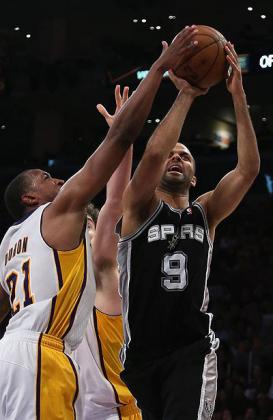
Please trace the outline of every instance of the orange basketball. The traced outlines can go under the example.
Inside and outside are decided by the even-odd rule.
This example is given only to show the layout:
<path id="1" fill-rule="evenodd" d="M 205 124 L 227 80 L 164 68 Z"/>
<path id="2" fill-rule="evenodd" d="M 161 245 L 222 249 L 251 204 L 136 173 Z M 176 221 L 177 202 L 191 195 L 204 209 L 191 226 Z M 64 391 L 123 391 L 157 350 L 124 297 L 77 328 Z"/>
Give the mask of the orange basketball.
<path id="1" fill-rule="evenodd" d="M 197 25 L 198 32 L 193 39 L 198 41 L 198 44 L 191 54 L 186 56 L 173 71 L 177 76 L 186 80 L 192 85 L 201 89 L 205 89 L 215 85 L 226 77 L 228 65 L 226 58 L 225 46 L 227 41 L 221 33 L 212 27 L 201 25 Z"/>

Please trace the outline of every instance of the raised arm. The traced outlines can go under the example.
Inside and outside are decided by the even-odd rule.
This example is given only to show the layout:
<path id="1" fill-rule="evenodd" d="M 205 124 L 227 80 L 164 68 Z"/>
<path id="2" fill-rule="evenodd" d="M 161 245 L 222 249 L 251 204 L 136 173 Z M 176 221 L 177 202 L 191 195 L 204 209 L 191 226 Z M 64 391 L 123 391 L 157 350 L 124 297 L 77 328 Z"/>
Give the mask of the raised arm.
<path id="1" fill-rule="evenodd" d="M 196 32 L 196 27 L 189 27 L 180 32 L 170 47 L 166 48 L 152 66 L 148 75 L 140 84 L 134 93 L 121 110 L 107 134 L 105 140 L 79 171 L 65 183 L 58 195 L 51 205 L 47 207 L 44 213 L 42 227 L 42 232 L 45 239 L 50 245 L 58 249 L 70 249 L 78 245 L 84 222 L 86 205 L 104 186 L 124 156 L 127 150 L 137 137 L 149 112 L 165 71 L 177 65 L 183 56 L 189 53 L 194 46 L 193 38 Z"/>
<path id="2" fill-rule="evenodd" d="M 171 108 L 165 117 L 158 126 L 150 138 L 143 156 L 124 194 L 123 207 L 123 213 L 129 213 L 129 219 L 133 219 L 136 223 L 136 226 L 126 222 L 126 226 L 130 226 L 128 230 L 122 232 L 122 235 L 126 235 L 134 231 L 154 210 L 158 202 L 155 192 L 157 186 L 161 178 L 166 160 L 179 139 L 182 128 L 187 114 L 195 97 L 207 93 L 189 85 L 185 80 L 179 79 L 170 71 L 170 76 L 179 91 L 178 95 Z"/>
<path id="3" fill-rule="evenodd" d="M 92 248 L 93 259 L 95 268 L 96 276 L 97 289 L 103 286 L 102 282 L 106 281 L 106 286 L 109 287 L 109 283 L 114 279 L 114 288 L 117 293 L 117 280 L 116 275 L 112 276 L 112 270 L 117 270 L 117 264 L 116 260 L 117 252 L 117 236 L 115 233 L 115 227 L 122 214 L 122 195 L 130 179 L 132 163 L 132 146 L 131 146 L 120 164 L 111 177 L 106 186 L 106 200 L 99 214 L 96 227 L 96 232 Z M 109 126 L 113 124 L 114 119 L 121 108 L 128 99 L 128 87 L 125 87 L 121 96 L 120 91 L 120 87 L 116 86 L 115 92 L 116 108 L 114 115 L 110 115 L 102 105 L 97 106 L 99 112 L 103 115 Z"/>
<path id="4" fill-rule="evenodd" d="M 228 43 L 226 47 L 227 55 L 227 59 L 233 71 L 227 81 L 227 87 L 232 96 L 236 118 L 237 130 L 237 145 L 238 161 L 236 166 L 233 170 L 223 177 L 214 190 L 202 196 L 197 200 L 205 207 L 212 236 L 213 236 L 215 227 L 225 218 L 234 211 L 250 187 L 259 172 L 260 164 L 260 160 L 256 137 L 248 110 L 246 96 L 243 88 L 241 71 L 237 55 L 232 44 Z"/>

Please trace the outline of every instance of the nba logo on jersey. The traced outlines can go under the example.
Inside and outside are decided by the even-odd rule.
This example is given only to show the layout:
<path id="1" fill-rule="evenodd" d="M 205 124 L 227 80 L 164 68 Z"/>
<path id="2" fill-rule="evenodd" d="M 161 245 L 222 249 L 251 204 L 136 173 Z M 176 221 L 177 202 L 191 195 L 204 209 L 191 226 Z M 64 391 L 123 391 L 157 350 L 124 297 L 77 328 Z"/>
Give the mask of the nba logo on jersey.
<path id="1" fill-rule="evenodd" d="M 187 213 L 187 214 L 191 215 L 192 214 L 192 210 L 189 206 L 189 209 L 188 207 L 186 211 Z"/>

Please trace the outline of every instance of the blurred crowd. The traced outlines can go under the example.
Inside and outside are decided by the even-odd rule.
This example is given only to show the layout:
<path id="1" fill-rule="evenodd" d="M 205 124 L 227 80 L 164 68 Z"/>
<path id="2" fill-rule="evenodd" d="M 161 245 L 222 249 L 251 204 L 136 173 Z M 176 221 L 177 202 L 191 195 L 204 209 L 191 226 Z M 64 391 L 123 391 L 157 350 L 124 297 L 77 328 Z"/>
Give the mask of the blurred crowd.
<path id="1" fill-rule="evenodd" d="M 213 329 L 222 342 L 218 351 L 218 392 L 213 420 L 273 420 L 273 216 L 273 199 L 269 197 L 250 196 L 240 206 L 234 214 L 219 226 L 215 240 L 209 285 L 211 302 L 209 310 L 214 314 Z M 5 322 L 0 328 L 0 336 L 4 332 Z"/>
<path id="2" fill-rule="evenodd" d="M 273 420 L 273 217 L 273 201 L 267 198 L 259 199 L 254 196 L 245 201 L 240 209 L 220 227 L 215 242 L 213 263 L 211 269 L 210 285 L 211 305 L 210 309 L 214 314 L 214 329 L 221 342 L 218 352 L 218 392 L 213 420 Z"/>

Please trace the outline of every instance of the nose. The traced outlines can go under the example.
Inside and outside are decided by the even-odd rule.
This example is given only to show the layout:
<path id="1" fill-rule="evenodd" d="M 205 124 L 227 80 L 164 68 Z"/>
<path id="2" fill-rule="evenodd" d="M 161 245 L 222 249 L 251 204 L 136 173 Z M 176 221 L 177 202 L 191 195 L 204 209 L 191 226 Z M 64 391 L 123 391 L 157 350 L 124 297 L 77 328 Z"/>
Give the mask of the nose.
<path id="1" fill-rule="evenodd" d="M 64 184 L 64 180 L 60 179 L 54 178 L 54 181 L 56 185 L 61 186 Z"/>
<path id="2" fill-rule="evenodd" d="M 177 161 L 181 161 L 181 156 L 177 153 L 176 153 L 172 156 L 172 160 Z"/>

